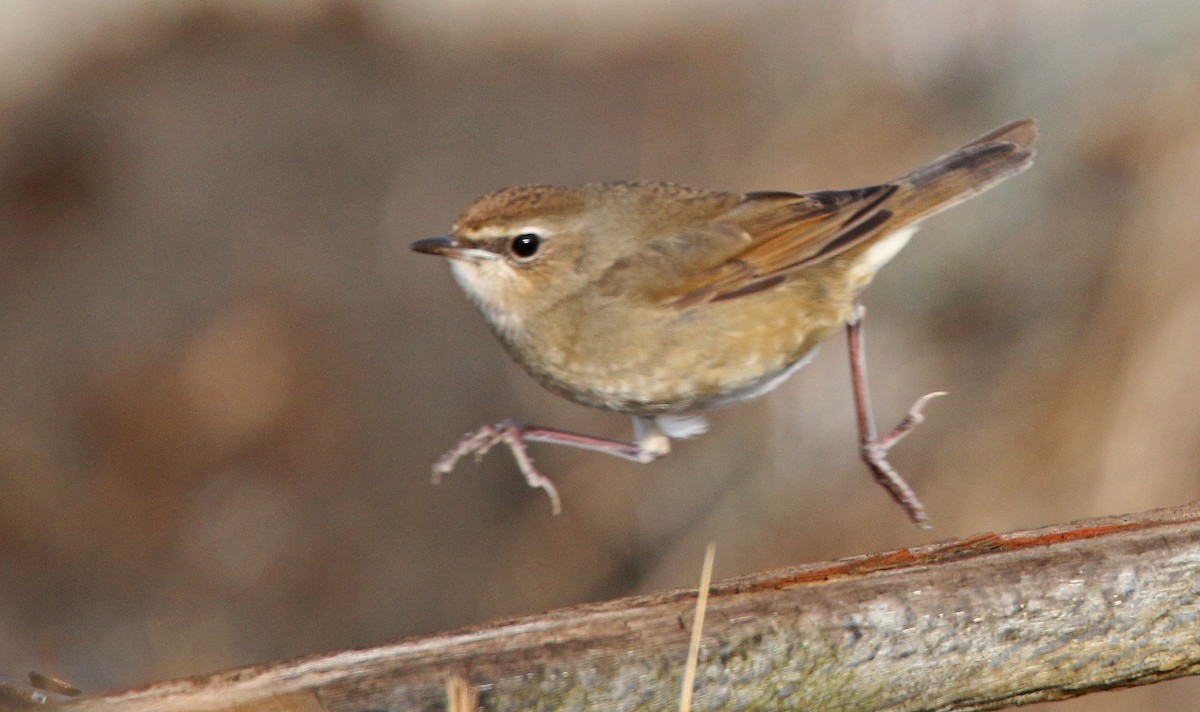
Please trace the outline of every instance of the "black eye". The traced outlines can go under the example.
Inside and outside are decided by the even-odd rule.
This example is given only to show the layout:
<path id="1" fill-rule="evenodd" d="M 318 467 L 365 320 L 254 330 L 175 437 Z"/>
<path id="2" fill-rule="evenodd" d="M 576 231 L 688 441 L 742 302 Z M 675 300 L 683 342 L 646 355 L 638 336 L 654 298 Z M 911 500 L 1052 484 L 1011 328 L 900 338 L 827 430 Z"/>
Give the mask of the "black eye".
<path id="1" fill-rule="evenodd" d="M 511 245 L 511 250 L 514 255 L 520 258 L 527 259 L 533 257 L 538 251 L 540 244 L 540 238 L 537 234 L 531 233 L 522 233 L 513 238 Z"/>

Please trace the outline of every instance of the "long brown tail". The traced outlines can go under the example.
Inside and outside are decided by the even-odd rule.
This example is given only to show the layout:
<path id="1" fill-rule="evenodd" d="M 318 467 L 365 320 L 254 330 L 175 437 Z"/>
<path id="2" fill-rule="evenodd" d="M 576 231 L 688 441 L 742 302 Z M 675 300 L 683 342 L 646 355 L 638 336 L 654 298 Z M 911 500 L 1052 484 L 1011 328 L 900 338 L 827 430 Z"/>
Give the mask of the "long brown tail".
<path id="1" fill-rule="evenodd" d="M 888 205 L 902 222 L 916 222 L 959 203 L 1030 167 L 1035 152 L 1032 146 L 1038 135 L 1034 119 L 1022 119 L 1004 125 L 893 182 L 902 188 Z"/>

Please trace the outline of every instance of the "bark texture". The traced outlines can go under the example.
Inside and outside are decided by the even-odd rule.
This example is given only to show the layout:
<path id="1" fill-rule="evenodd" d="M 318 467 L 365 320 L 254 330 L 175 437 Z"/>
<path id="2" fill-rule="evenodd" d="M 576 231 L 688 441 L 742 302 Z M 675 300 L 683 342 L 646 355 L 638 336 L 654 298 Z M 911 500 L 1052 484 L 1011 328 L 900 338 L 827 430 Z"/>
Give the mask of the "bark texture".
<path id="1" fill-rule="evenodd" d="M 989 534 L 943 544 L 773 571 L 719 582 L 710 588 L 692 710 L 798 709 L 819 710 L 980 710 L 1054 699 L 1192 674 L 1200 664 L 1200 511 L 1190 506 L 1001 535 Z M 447 678 L 460 674 L 479 690 L 479 707 L 490 710 L 676 710 L 697 592 L 678 590 L 581 606 L 362 650 L 346 651 L 76 698 L 61 705 L 61 710 L 360 712 L 445 709 Z"/>

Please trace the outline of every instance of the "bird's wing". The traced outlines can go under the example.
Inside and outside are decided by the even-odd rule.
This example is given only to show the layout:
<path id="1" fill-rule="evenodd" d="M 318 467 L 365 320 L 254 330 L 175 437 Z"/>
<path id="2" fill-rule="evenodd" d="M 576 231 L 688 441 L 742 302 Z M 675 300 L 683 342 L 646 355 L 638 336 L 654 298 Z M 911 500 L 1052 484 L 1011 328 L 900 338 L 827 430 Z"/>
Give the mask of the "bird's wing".
<path id="1" fill-rule="evenodd" d="M 758 292 L 780 284 L 795 270 L 827 259 L 896 227 L 893 212 L 881 206 L 901 188 L 896 183 L 860 189 L 803 194 L 775 193 L 749 193 L 741 204 L 710 226 L 709 230 L 741 233 L 744 237 L 739 246 L 717 263 L 693 273 L 688 280 L 674 283 L 658 296 L 660 300 L 684 307 L 707 301 L 722 301 Z"/>
<path id="2" fill-rule="evenodd" d="M 1036 129 L 1031 119 L 1008 124 L 892 182 L 860 189 L 799 194 L 783 193 L 749 193 L 729 211 L 678 237 L 697 241 L 698 247 L 665 274 L 654 295 L 659 301 L 685 307 L 703 302 L 727 300 L 765 290 L 781 283 L 797 270 L 824 261 L 916 222 L 978 193 L 1031 165 Z"/>

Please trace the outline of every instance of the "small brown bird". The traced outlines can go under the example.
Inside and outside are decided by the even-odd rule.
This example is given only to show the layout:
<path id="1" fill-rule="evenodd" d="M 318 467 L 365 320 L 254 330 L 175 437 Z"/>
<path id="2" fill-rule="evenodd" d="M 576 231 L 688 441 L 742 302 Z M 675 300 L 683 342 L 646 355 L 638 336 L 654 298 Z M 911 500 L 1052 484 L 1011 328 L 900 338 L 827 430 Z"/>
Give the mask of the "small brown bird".
<path id="1" fill-rule="evenodd" d="M 647 463 L 669 452 L 669 438 L 686 438 L 705 432 L 706 422 L 696 413 L 758 397 L 781 383 L 810 359 L 817 345 L 844 324 L 847 328 L 862 458 L 916 524 L 927 525 L 923 505 L 885 458 L 888 450 L 922 420 L 921 408 L 936 392 L 918 399 L 900 425 L 884 437 L 876 437 L 867 390 L 859 293 L 910 238 L 920 221 L 1030 167 L 1037 131 L 1031 119 L 1006 125 L 894 181 L 865 188 L 796 194 L 783 192 L 729 193 L 651 182 L 590 184 L 580 187 L 528 186 L 503 189 L 480 198 L 463 213 L 448 236 L 416 241 L 411 249 L 448 258 L 456 280 L 478 307 L 510 355 L 536 380 L 551 391 L 580 404 L 630 414 L 635 427 L 633 444 L 506 421 L 472 431 L 433 465 L 435 482 L 469 452 L 480 455 L 499 442 L 507 443 L 530 486 L 544 488 L 557 515 L 561 504 L 553 484 L 535 469 L 525 447 L 527 440 L 569 445 Z"/>

